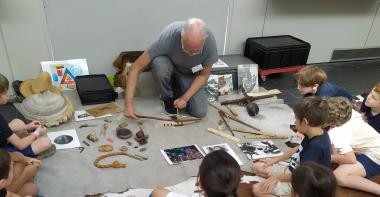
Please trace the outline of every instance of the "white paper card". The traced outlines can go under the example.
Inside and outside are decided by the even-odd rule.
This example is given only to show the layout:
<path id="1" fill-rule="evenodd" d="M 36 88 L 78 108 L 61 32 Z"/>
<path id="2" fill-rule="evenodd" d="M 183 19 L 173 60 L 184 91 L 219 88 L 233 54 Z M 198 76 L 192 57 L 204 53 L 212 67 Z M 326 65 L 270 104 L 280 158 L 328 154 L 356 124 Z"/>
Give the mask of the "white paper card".
<path id="1" fill-rule="evenodd" d="M 55 145 L 56 147 L 56 149 L 67 149 L 79 147 L 81 146 L 78 136 L 75 129 L 70 129 L 72 130 L 67 130 L 55 132 L 48 132 L 47 135 Z M 65 136 L 65 138 L 69 139 L 73 139 L 68 143 L 62 144 L 59 142 L 58 142 L 61 137 L 62 139 L 62 136 Z M 67 137 L 68 136 L 70 137 Z"/>
<path id="2" fill-rule="evenodd" d="M 221 144 L 217 144 L 213 145 L 205 146 L 202 147 L 205 153 L 207 154 L 213 151 L 218 150 L 223 150 L 230 154 L 238 163 L 239 165 L 243 165 L 242 161 L 241 161 L 232 149 L 227 143 L 223 143 Z"/>

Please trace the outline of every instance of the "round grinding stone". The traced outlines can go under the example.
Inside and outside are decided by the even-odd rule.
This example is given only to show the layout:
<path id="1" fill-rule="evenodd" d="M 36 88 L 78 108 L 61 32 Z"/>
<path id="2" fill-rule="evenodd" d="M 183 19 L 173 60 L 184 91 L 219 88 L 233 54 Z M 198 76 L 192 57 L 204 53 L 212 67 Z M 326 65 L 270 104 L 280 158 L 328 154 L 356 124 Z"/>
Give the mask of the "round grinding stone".
<path id="1" fill-rule="evenodd" d="M 116 130 L 117 137 L 118 137 L 122 139 L 126 139 L 132 137 L 133 134 L 131 130 L 124 128 L 120 128 Z"/>

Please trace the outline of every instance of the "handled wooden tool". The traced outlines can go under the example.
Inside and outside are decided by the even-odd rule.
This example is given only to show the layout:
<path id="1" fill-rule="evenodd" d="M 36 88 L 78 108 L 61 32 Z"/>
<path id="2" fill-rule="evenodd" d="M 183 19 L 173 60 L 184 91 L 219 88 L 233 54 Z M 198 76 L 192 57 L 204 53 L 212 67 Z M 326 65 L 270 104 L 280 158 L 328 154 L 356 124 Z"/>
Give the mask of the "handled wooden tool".
<path id="1" fill-rule="evenodd" d="M 193 117 L 186 119 L 172 120 L 174 119 L 165 118 L 150 116 L 141 115 L 137 115 L 138 118 L 150 119 L 157 120 L 165 121 L 180 122 L 198 121 L 202 119 L 201 118 L 197 118 Z"/>

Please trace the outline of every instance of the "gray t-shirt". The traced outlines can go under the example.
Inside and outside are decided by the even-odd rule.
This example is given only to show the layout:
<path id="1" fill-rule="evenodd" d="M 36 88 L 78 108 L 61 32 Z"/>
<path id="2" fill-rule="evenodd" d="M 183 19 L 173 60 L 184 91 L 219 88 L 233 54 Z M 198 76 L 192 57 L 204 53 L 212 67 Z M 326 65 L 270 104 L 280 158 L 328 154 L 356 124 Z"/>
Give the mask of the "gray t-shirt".
<path id="1" fill-rule="evenodd" d="M 185 24 L 185 22 L 175 22 L 168 25 L 161 33 L 157 41 L 152 44 L 148 49 L 148 52 L 152 60 L 158 56 L 168 56 L 171 60 L 179 72 L 188 74 L 192 72 L 191 68 L 200 64 L 202 64 L 202 66 L 211 65 L 217 61 L 217 49 L 215 39 L 212 33 L 207 28 L 207 34 L 208 36 L 205 41 L 203 48 L 202 53 L 197 55 L 191 56 L 184 52 L 182 48 L 181 39 L 181 32 L 182 28 Z"/>

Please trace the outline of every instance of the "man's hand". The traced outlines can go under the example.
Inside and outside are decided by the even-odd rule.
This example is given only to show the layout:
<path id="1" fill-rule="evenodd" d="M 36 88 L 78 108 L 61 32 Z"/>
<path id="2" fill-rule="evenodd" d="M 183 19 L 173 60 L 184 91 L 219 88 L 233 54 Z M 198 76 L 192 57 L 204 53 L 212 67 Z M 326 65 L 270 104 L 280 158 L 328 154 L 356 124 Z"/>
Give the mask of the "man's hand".
<path id="1" fill-rule="evenodd" d="M 137 117 L 135 109 L 132 102 L 127 102 L 125 103 L 124 116 L 131 119 L 138 119 L 138 117 Z"/>
<path id="2" fill-rule="evenodd" d="M 42 124 L 38 121 L 34 120 L 33 121 L 26 125 L 27 132 L 28 131 L 32 131 L 40 126 Z"/>
<path id="3" fill-rule="evenodd" d="M 174 101 L 174 107 L 177 108 L 181 109 L 186 108 L 187 104 L 187 100 L 182 97 L 179 98 Z"/>

